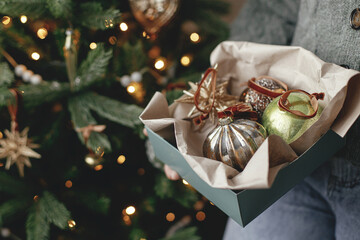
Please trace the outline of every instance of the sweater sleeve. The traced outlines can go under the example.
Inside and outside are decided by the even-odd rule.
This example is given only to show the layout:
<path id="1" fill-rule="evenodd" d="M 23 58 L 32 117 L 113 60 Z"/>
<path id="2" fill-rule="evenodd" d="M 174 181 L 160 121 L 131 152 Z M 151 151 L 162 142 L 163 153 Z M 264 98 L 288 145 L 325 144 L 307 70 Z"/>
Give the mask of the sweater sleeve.
<path id="1" fill-rule="evenodd" d="M 284 45 L 288 45 L 291 43 L 297 20 L 300 2 L 300 0 L 247 0 L 239 15 L 234 21 L 231 26 L 231 33 L 230 40 L 241 41 L 248 41 L 260 43 Z"/>

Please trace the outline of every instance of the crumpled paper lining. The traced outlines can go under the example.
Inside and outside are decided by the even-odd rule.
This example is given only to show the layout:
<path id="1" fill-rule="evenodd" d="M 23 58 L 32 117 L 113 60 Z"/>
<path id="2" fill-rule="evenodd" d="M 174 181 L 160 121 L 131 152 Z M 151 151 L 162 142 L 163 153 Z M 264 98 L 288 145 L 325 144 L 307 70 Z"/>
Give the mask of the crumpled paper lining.
<path id="1" fill-rule="evenodd" d="M 280 137 L 273 135 L 268 137 L 255 153 L 243 171 L 240 172 L 218 161 L 209 159 L 202 156 L 202 146 L 207 134 L 216 126 L 208 120 L 205 125 L 200 131 L 195 131 L 192 123 L 186 118 L 192 104 L 174 103 L 169 107 L 164 96 L 160 93 L 156 93 L 140 117 L 145 125 L 165 139 L 175 145 L 187 162 L 203 181 L 216 188 L 237 189 L 269 188 L 273 182 L 279 170 L 309 148 L 329 129 L 342 108 L 347 92 L 347 85 L 350 79 L 354 80 L 359 78 L 358 72 L 354 70 L 348 70 L 334 64 L 326 63 L 307 50 L 299 47 L 277 46 L 251 43 L 247 42 L 231 42 L 227 41 L 218 45 L 211 55 L 211 65 L 218 64 L 218 73 L 219 79 L 226 79 L 231 78 L 230 93 L 234 95 L 240 95 L 249 78 L 264 75 L 268 75 L 287 83 L 290 89 L 300 88 L 311 93 L 316 92 L 325 92 L 325 99 L 319 103 L 325 107 L 319 120 L 298 139 L 289 146 Z M 343 136 L 357 118 L 360 112 L 360 100 L 352 107 L 358 110 L 353 112 L 348 110 L 344 117 L 336 120 L 338 134 Z M 358 88 L 360 91 L 360 84 L 355 84 Z M 345 127 L 341 122 L 347 123 Z"/>

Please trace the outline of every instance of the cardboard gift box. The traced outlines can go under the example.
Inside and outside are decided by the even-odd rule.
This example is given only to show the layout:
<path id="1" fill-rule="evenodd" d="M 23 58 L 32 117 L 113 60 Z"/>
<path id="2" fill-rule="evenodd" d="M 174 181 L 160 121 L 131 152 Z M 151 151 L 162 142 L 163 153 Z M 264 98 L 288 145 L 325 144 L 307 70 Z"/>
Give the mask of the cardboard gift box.
<path id="1" fill-rule="evenodd" d="M 299 88 L 309 92 L 325 92 L 325 99 L 323 105 L 324 109 L 319 120 L 298 139 L 289 145 L 284 142 L 280 137 L 273 135 L 269 136 L 256 152 L 242 172 L 236 170 L 218 161 L 208 159 L 202 156 L 202 144 L 208 132 L 215 126 L 209 120 L 203 129 L 196 131 L 187 117 L 191 104 L 175 103 L 169 107 L 163 94 L 156 93 L 140 117 L 146 127 L 157 158 L 178 172 L 186 181 L 229 216 L 242 226 L 246 225 L 278 199 L 338 151 L 345 143 L 344 136 L 360 114 L 360 76 L 357 71 L 345 69 L 337 65 L 324 62 L 308 51 L 300 47 L 279 46 L 241 42 L 222 42 L 213 52 L 210 59 L 212 65 L 218 64 L 218 75 L 219 81 L 230 78 L 229 91 L 232 95 L 239 95 L 243 90 L 248 79 L 262 75 L 268 75 L 276 78 L 288 84 L 289 88 Z M 269 163 L 274 161 L 279 164 L 271 168 Z"/>

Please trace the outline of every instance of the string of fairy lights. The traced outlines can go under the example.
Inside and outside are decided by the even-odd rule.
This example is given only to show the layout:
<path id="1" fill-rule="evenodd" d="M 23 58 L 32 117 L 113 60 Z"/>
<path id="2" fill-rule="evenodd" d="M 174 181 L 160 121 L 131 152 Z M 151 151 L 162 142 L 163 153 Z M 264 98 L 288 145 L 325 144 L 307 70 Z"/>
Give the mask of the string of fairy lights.
<path id="1" fill-rule="evenodd" d="M 137 76 L 136 78 L 132 76 L 124 76 L 121 78 L 126 79 L 125 83 L 126 89 L 129 94 L 134 95 L 138 92 L 143 91 L 140 83 L 141 79 L 140 73 L 136 72 Z M 160 51 L 159 47 L 155 46 L 150 50 L 149 55 L 155 56 L 153 64 L 153 68 L 160 72 L 166 70 L 169 64 L 167 59 L 162 56 L 156 56 Z M 125 225 L 129 226 L 132 224 L 131 217 L 136 214 L 136 208 L 132 204 L 123 209 L 122 213 L 122 217 Z M 204 205 L 207 199 L 203 198 L 194 205 L 196 212 L 195 219 L 201 222 L 205 220 L 206 216 L 205 212 L 203 211 Z M 185 67 L 190 66 L 193 60 L 193 55 L 189 53 L 182 56 L 179 61 L 181 65 Z M 46 39 L 49 33 L 47 27 L 41 26 L 36 30 L 36 34 L 39 39 Z M 201 43 L 201 36 L 196 32 L 191 32 L 188 39 L 193 44 Z M 13 20 L 10 16 L 3 16 L 0 22 L 6 27 L 10 27 Z M 42 57 L 38 51 L 34 50 L 30 52 L 29 56 L 32 60 L 37 61 Z M 129 26 L 127 22 L 122 22 L 117 25 L 119 30 L 123 32 L 129 31 Z M 176 217 L 174 212 L 169 212 L 165 214 L 166 221 L 171 222 L 175 221 Z M 116 160 L 119 165 L 123 165 L 126 161 L 126 157 L 124 155 L 120 155 Z M 67 179 L 64 184 L 65 187 L 69 189 L 73 187 L 73 183 L 71 179 Z M 22 24 L 28 23 L 28 16 L 22 15 L 18 18 Z M 68 222 L 68 227 L 75 230 L 76 224 L 75 220 L 71 219 Z M 110 36 L 108 40 L 111 45 L 115 45 L 117 41 L 116 36 Z M 105 167 L 101 164 L 97 164 L 92 168 L 96 171 L 101 171 Z M 164 78 L 159 74 L 153 70 L 146 69 L 158 79 Z M 105 25 L 107 28 L 114 27 L 112 20 L 106 20 Z M 96 42 L 91 42 L 88 47 L 92 50 L 96 49 L 98 45 Z M 140 176 L 145 174 L 145 168 L 139 168 L 137 172 Z M 141 35 L 146 39 L 150 39 L 150 36 L 144 30 Z M 188 187 L 191 187 L 186 180 L 182 180 L 183 184 Z M 34 195 L 34 201 L 38 201 L 39 195 Z M 4 235 L 8 234 L 7 229 L 4 229 Z M 4 164 L 0 163 L 1 168 Z M 215 204 L 210 202 L 211 206 Z M 141 238 L 141 240 L 146 240 L 145 238 Z M 92 165 L 89 162 L 88 165 Z"/>

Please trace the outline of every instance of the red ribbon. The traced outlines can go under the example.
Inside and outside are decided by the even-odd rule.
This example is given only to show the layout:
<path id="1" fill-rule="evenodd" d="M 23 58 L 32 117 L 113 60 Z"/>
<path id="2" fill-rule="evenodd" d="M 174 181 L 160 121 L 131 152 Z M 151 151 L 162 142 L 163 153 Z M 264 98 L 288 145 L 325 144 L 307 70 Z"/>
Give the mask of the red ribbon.
<path id="1" fill-rule="evenodd" d="M 202 121 L 208 118 L 211 111 L 214 105 L 215 101 L 216 82 L 217 70 L 214 68 L 208 68 L 204 74 L 202 78 L 194 95 L 194 103 L 197 110 L 203 113 L 203 114 L 193 119 L 194 124 L 197 125 L 201 125 Z M 199 98 L 202 84 L 203 84 L 208 77 L 212 78 L 210 83 L 211 85 L 211 91 L 210 98 L 212 94 L 212 100 L 211 104 L 207 105 L 205 109 L 201 109 L 199 105 Z"/>
<path id="2" fill-rule="evenodd" d="M 292 90 L 286 91 L 280 98 L 278 102 L 278 106 L 282 109 L 295 115 L 301 117 L 306 118 L 310 118 L 314 117 L 317 113 L 318 109 L 318 100 L 323 100 L 325 95 L 324 93 L 317 93 L 309 94 L 308 92 L 298 89 L 294 89 Z M 292 92 L 300 92 L 305 94 L 310 98 L 310 102 L 314 110 L 314 113 L 307 115 L 302 112 L 297 110 L 292 110 L 288 108 L 291 106 L 291 105 L 287 99 L 288 97 Z"/>
<path id="3" fill-rule="evenodd" d="M 239 103 L 239 104 L 229 107 L 224 110 L 220 112 L 218 112 L 218 118 L 222 118 L 229 117 L 236 119 L 242 118 L 243 119 L 249 119 L 255 121 L 259 120 L 258 119 L 258 115 L 255 110 L 254 112 L 252 109 L 252 107 L 247 104 L 243 103 Z"/>
<path id="4" fill-rule="evenodd" d="M 9 91 L 14 95 L 15 99 L 15 103 L 13 104 L 9 103 L 8 108 L 8 109 L 11 119 L 12 122 L 11 127 L 15 129 L 14 130 L 18 131 L 18 123 L 17 119 L 18 107 L 21 96 L 20 92 L 18 90 L 14 89 L 10 89 Z"/>
<path id="5" fill-rule="evenodd" d="M 252 79 L 248 80 L 248 87 L 260 93 L 272 98 L 275 98 L 281 95 L 286 91 L 288 90 L 288 86 L 284 83 L 281 81 L 276 79 L 269 76 L 260 76 L 256 78 L 250 78 Z M 263 78 L 270 79 L 277 83 L 282 87 L 285 89 L 280 92 L 272 90 L 271 90 L 262 86 L 261 86 L 255 82 L 256 80 L 263 79 Z"/>

